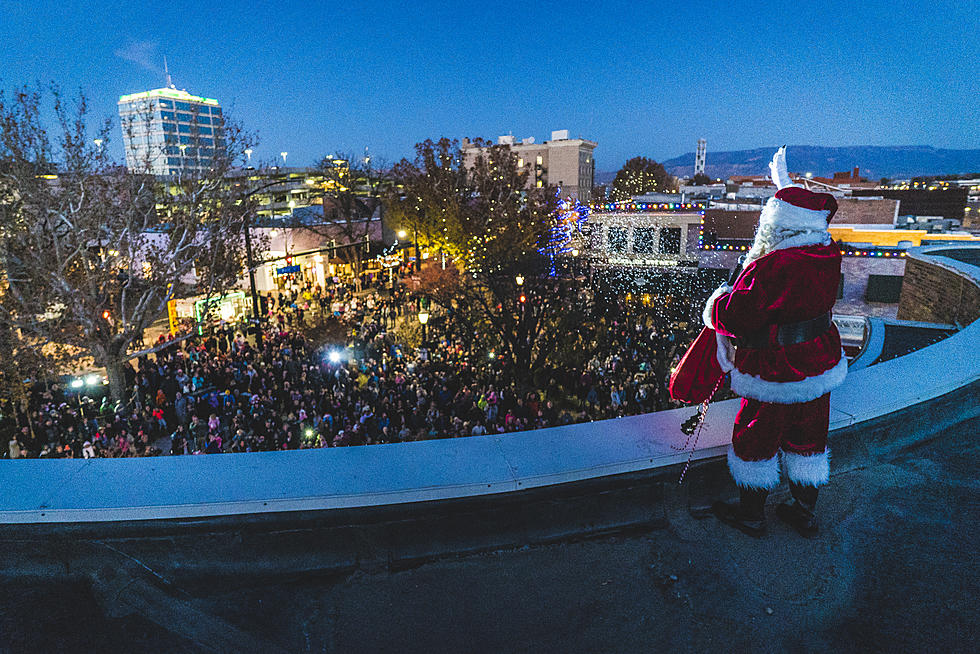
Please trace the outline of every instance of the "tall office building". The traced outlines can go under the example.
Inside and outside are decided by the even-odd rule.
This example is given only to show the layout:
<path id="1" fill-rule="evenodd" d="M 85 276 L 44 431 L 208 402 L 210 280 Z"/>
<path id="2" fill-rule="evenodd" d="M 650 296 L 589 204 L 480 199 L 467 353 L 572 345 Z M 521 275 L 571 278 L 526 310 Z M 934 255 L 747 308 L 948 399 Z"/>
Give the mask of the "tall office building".
<path id="1" fill-rule="evenodd" d="M 518 144 L 514 136 L 498 136 L 498 144 L 508 145 L 518 158 L 518 167 L 529 171 L 527 184 L 529 188 L 552 186 L 561 187 L 563 197 L 570 196 L 585 204 L 591 203 L 595 169 L 593 153 L 597 143 L 580 138 L 570 139 L 567 130 L 552 131 L 552 139 L 536 145 L 533 138 L 525 138 Z M 468 139 L 464 138 L 461 145 L 465 166 L 471 167 L 481 150 Z"/>
<path id="2" fill-rule="evenodd" d="M 195 174 L 210 168 L 215 149 L 224 146 L 222 130 L 223 120 L 218 100 L 192 95 L 171 85 L 163 88 L 121 96 L 118 105 L 125 149 L 127 166 L 130 170 L 158 175 Z"/>

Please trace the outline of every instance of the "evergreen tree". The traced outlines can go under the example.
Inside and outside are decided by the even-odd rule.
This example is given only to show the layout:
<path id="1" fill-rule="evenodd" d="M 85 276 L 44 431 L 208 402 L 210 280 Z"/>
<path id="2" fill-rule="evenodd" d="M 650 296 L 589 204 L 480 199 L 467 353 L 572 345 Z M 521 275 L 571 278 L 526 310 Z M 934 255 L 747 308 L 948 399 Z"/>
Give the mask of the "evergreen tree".
<path id="1" fill-rule="evenodd" d="M 612 197 L 614 201 L 628 200 L 634 196 L 656 192 L 672 192 L 675 188 L 675 178 L 666 171 L 662 164 L 645 157 L 634 157 L 626 162 L 617 173 L 613 183 Z"/>

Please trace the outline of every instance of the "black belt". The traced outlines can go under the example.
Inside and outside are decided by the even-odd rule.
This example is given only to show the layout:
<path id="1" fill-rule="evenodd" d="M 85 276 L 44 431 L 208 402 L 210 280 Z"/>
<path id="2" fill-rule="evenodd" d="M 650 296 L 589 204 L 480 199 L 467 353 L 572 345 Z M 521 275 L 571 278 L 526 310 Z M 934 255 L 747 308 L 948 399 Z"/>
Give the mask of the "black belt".
<path id="1" fill-rule="evenodd" d="M 786 346 L 805 342 L 815 339 L 831 328 L 833 315 L 829 312 L 806 321 L 778 325 L 774 343 L 771 342 L 770 331 L 769 327 L 752 334 L 737 337 L 737 345 L 749 348 L 760 349 L 778 346 Z"/>

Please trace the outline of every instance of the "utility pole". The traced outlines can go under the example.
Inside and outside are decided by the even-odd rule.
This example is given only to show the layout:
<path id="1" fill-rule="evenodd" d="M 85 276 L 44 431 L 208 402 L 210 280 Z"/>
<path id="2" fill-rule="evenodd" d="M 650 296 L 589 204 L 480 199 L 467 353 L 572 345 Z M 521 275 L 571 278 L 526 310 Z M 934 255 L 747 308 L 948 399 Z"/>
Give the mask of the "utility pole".
<path id="1" fill-rule="evenodd" d="M 254 272 L 253 253 L 250 234 L 251 222 L 249 215 L 246 213 L 245 232 L 245 239 L 247 262 L 249 273 L 250 288 L 252 301 L 252 322 L 256 340 L 256 346 L 260 351 L 262 347 L 262 333 L 260 315 L 259 313 L 260 309 Z"/>

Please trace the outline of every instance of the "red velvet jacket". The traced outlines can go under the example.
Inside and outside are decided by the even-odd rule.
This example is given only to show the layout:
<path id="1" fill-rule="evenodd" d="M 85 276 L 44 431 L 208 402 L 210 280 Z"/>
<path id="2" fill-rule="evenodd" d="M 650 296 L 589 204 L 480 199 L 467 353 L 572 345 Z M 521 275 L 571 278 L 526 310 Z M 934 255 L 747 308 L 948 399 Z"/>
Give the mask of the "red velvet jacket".
<path id="1" fill-rule="evenodd" d="M 803 343 L 781 346 L 774 343 L 778 325 L 809 320 L 831 311 L 835 303 L 841 277 L 841 257 L 839 248 L 835 242 L 810 244 L 794 247 L 794 239 L 788 239 L 773 251 L 749 264 L 735 282 L 734 287 L 723 286 L 712 295 L 704 312 L 705 323 L 722 335 L 737 337 L 769 330 L 769 347 L 761 348 L 738 347 L 732 372 L 732 389 L 740 395 L 766 402 L 786 404 L 806 402 L 826 394 L 841 384 L 846 376 L 847 364 L 843 358 L 838 330 L 833 324 L 823 335 Z M 813 234 L 809 240 L 816 240 L 819 235 Z"/>

